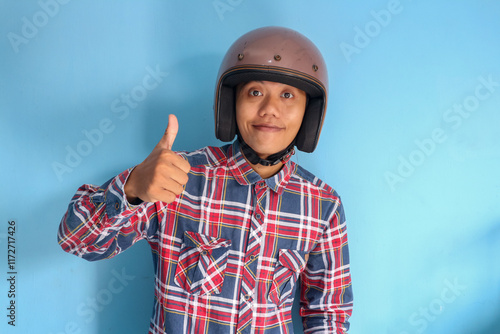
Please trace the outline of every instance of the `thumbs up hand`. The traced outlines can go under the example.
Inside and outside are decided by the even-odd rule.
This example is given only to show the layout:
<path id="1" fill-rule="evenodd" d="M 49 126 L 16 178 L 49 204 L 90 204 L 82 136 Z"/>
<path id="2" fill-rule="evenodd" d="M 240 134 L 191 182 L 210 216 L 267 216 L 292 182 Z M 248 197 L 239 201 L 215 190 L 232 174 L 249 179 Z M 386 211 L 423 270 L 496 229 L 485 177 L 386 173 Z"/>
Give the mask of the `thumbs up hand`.
<path id="1" fill-rule="evenodd" d="M 183 186 L 188 182 L 188 174 L 191 167 L 187 161 L 171 150 L 178 131 L 178 122 L 176 116 L 171 113 L 167 128 L 164 134 L 149 156 L 140 164 L 136 166 L 130 175 L 125 185 L 125 193 L 129 202 L 133 203 L 139 200 L 150 202 L 162 201 L 168 203 L 174 202 L 177 196 L 184 190 Z"/>

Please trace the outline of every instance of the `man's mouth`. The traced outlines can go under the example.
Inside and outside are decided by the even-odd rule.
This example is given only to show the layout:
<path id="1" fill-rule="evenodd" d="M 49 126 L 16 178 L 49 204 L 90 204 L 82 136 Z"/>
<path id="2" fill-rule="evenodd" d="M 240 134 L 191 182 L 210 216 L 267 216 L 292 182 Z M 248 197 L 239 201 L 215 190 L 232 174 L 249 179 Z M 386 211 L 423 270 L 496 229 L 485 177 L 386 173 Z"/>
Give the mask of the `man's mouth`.
<path id="1" fill-rule="evenodd" d="M 253 127 L 258 130 L 260 131 L 269 132 L 277 132 L 282 130 L 282 127 L 276 126 L 278 125 L 268 124 L 254 124 Z"/>

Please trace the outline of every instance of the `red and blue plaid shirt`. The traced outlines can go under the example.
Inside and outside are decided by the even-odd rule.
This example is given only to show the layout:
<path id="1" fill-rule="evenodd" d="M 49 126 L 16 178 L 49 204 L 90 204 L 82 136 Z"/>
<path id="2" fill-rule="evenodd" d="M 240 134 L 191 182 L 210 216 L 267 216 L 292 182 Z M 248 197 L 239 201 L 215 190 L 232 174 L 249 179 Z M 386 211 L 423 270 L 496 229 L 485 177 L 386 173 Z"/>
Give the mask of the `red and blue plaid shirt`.
<path id="1" fill-rule="evenodd" d="M 343 208 L 339 197 L 332 188 L 293 162 L 288 161 L 279 173 L 267 179 L 262 179 L 245 160 L 237 142 L 220 148 L 209 147 L 190 153 L 181 153 L 191 165 L 188 182 L 183 193 L 170 205 L 162 202 L 146 203 L 135 206 L 128 203 L 124 193 L 124 185 L 131 170 L 123 172 L 102 186 L 84 185 L 75 194 L 61 223 L 58 235 L 59 243 L 65 251 L 89 260 L 107 259 L 125 250 L 140 239 L 146 239 L 152 248 L 155 271 L 155 305 L 149 333 L 293 333 L 291 309 L 299 276 L 301 284 L 301 311 L 305 333 L 344 333 L 349 327 L 348 319 L 352 311 L 352 293 L 346 225 Z"/>

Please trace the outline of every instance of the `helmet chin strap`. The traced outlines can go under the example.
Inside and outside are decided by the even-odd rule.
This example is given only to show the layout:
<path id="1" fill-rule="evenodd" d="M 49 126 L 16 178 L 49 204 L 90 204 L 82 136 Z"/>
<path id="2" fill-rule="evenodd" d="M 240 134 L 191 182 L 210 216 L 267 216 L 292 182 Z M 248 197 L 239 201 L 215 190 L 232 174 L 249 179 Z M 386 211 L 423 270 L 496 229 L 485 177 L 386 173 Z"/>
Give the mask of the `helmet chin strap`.
<path id="1" fill-rule="evenodd" d="M 244 141 L 241 135 L 238 134 L 237 139 L 240 145 L 242 151 L 244 155 L 249 162 L 253 164 L 260 164 L 264 166 L 273 166 L 281 162 L 285 163 L 291 156 L 295 153 L 294 146 L 295 141 L 294 140 L 288 147 L 281 151 L 276 153 L 269 156 L 265 159 L 260 158 L 256 152 L 246 143 Z"/>

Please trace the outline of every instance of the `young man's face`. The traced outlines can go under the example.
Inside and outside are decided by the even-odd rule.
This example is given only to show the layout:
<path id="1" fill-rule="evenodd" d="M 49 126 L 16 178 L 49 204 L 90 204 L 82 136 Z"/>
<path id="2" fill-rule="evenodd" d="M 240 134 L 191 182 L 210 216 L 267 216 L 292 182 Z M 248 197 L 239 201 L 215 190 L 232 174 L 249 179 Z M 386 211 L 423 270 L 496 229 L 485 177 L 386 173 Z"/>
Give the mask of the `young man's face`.
<path id="1" fill-rule="evenodd" d="M 265 81 L 252 81 L 240 85 L 237 90 L 236 101 L 236 120 L 239 131 L 244 141 L 262 158 L 266 158 L 270 155 L 283 150 L 289 145 L 296 136 L 300 128 L 304 116 L 307 98 L 305 92 L 295 87 L 280 83 Z"/>

